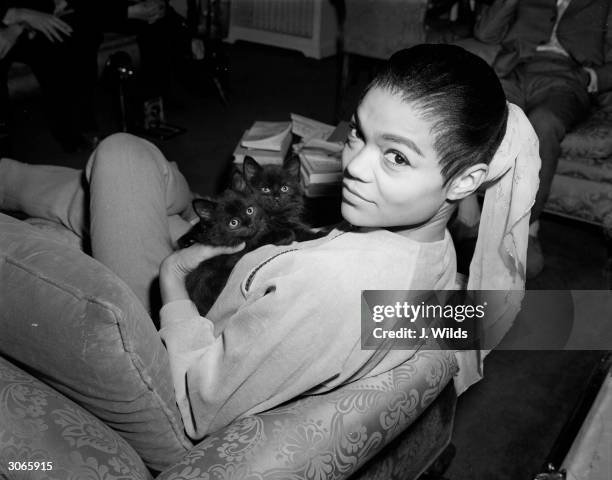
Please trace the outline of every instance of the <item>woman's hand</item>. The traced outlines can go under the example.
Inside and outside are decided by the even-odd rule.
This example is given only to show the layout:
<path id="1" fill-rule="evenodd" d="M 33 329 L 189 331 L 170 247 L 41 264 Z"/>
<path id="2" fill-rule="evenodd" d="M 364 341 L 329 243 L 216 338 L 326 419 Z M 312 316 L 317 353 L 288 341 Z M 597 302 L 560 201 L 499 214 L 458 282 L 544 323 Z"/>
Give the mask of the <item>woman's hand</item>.
<path id="1" fill-rule="evenodd" d="M 245 247 L 244 243 L 234 247 L 216 247 L 199 244 L 195 244 L 185 249 L 177 250 L 164 259 L 160 267 L 160 285 L 162 300 L 164 304 L 177 300 L 182 300 L 189 299 L 185 285 L 185 279 L 188 273 L 194 269 L 202 262 L 219 255 L 237 253 Z"/>
<path id="2" fill-rule="evenodd" d="M 10 24 L 23 24 L 33 30 L 40 32 L 47 37 L 50 42 L 63 42 L 66 36 L 72 35 L 72 28 L 65 22 L 59 18 L 53 15 L 35 10 L 24 8 L 14 8 L 9 10 L 5 18 L 5 23 Z"/>

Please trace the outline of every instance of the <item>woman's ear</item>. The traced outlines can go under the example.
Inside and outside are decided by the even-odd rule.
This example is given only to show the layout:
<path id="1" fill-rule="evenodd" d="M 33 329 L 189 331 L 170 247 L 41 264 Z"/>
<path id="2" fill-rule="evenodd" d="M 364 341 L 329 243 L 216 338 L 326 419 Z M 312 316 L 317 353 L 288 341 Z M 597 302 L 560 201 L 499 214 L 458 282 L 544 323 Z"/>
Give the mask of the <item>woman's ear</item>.
<path id="1" fill-rule="evenodd" d="M 448 201 L 457 201 L 470 195 L 476 191 L 484 181 L 488 172 L 488 167 L 485 163 L 480 163 L 467 168 L 460 174 L 453 178 L 447 187 L 447 192 L 446 196 Z"/>

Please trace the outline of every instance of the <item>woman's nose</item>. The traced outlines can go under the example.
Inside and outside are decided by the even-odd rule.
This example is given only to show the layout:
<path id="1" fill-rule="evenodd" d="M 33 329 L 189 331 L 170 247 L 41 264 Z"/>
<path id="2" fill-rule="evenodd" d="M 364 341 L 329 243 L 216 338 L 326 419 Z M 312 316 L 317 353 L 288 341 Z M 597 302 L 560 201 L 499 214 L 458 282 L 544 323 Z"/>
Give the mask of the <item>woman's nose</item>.
<path id="1" fill-rule="evenodd" d="M 374 165 L 375 153 L 373 149 L 366 146 L 363 146 L 358 152 L 354 152 L 346 163 L 345 172 L 348 176 L 360 181 L 367 182 L 371 180 L 372 174 L 372 166 Z"/>

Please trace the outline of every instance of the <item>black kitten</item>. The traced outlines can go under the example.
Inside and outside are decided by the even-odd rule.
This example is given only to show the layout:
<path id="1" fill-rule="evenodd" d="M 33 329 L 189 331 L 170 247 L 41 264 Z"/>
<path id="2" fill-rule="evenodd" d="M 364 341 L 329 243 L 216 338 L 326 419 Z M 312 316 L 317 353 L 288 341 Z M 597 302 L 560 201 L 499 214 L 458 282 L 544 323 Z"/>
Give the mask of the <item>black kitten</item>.
<path id="1" fill-rule="evenodd" d="M 186 287 L 189 295 L 202 315 L 206 315 L 225 285 L 234 266 L 245 253 L 261 245 L 261 237 L 267 233 L 267 221 L 265 211 L 254 202 L 253 198 L 232 190 L 226 190 L 222 195 L 215 199 L 197 199 L 193 201 L 194 210 L 200 218 L 200 222 L 178 240 L 179 247 L 185 248 L 196 242 L 208 245 L 219 246 L 234 246 L 243 242 L 247 243 L 244 250 L 236 253 L 217 256 L 203 262 L 186 276 Z"/>
<path id="2" fill-rule="evenodd" d="M 232 186 L 235 190 L 244 192 L 249 191 L 253 194 L 257 202 L 267 215 L 268 219 L 268 232 L 261 237 L 262 244 L 272 243 L 278 245 L 285 245 L 295 241 L 305 241 L 326 236 L 325 232 L 313 232 L 307 224 L 303 222 L 302 217 L 304 210 L 304 201 L 299 182 L 299 173 L 300 165 L 298 157 L 292 156 L 283 166 L 275 165 L 269 165 L 261 166 L 253 157 L 245 156 L 243 164 L 243 177 L 234 176 Z"/>

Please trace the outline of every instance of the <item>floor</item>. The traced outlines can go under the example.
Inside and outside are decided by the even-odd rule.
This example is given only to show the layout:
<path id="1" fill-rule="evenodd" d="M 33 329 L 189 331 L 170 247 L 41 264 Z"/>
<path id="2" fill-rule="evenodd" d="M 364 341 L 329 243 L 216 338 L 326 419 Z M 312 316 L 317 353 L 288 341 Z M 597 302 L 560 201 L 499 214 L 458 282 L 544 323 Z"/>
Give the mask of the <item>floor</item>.
<path id="1" fill-rule="evenodd" d="M 485 369 L 486 378 L 460 397 L 453 441 L 457 448 L 457 454 L 447 474 L 448 479 L 526 479 L 538 472 L 565 420 L 599 357 L 599 352 L 496 351 L 489 356 Z M 229 105 L 224 107 L 207 78 L 178 81 L 171 100 L 165 104 L 167 121 L 186 128 L 187 132 L 170 140 L 156 142 L 168 158 L 177 162 L 195 191 L 209 195 L 222 188 L 227 164 L 236 143 L 244 130 L 255 120 L 288 120 L 290 111 L 329 123 L 334 120 L 336 59 L 332 57 L 321 61 L 305 58 L 296 52 L 244 43 L 228 46 L 231 67 Z M 606 255 L 600 231 L 594 227 L 545 215 L 542 222 L 541 235 L 547 265 L 541 276 L 526 286 L 533 289 L 606 289 L 602 270 Z M 63 153 L 47 132 L 36 94 L 14 101 L 14 144 L 13 157 L 31 163 L 48 163 L 82 168 L 89 154 L 85 152 L 70 155 Z M 100 127 L 104 135 L 118 130 L 118 121 L 112 112 L 113 96 L 100 87 L 98 102 Z M 345 94 L 342 111 L 344 116 L 354 107 L 358 91 L 367 79 L 357 75 Z"/>

